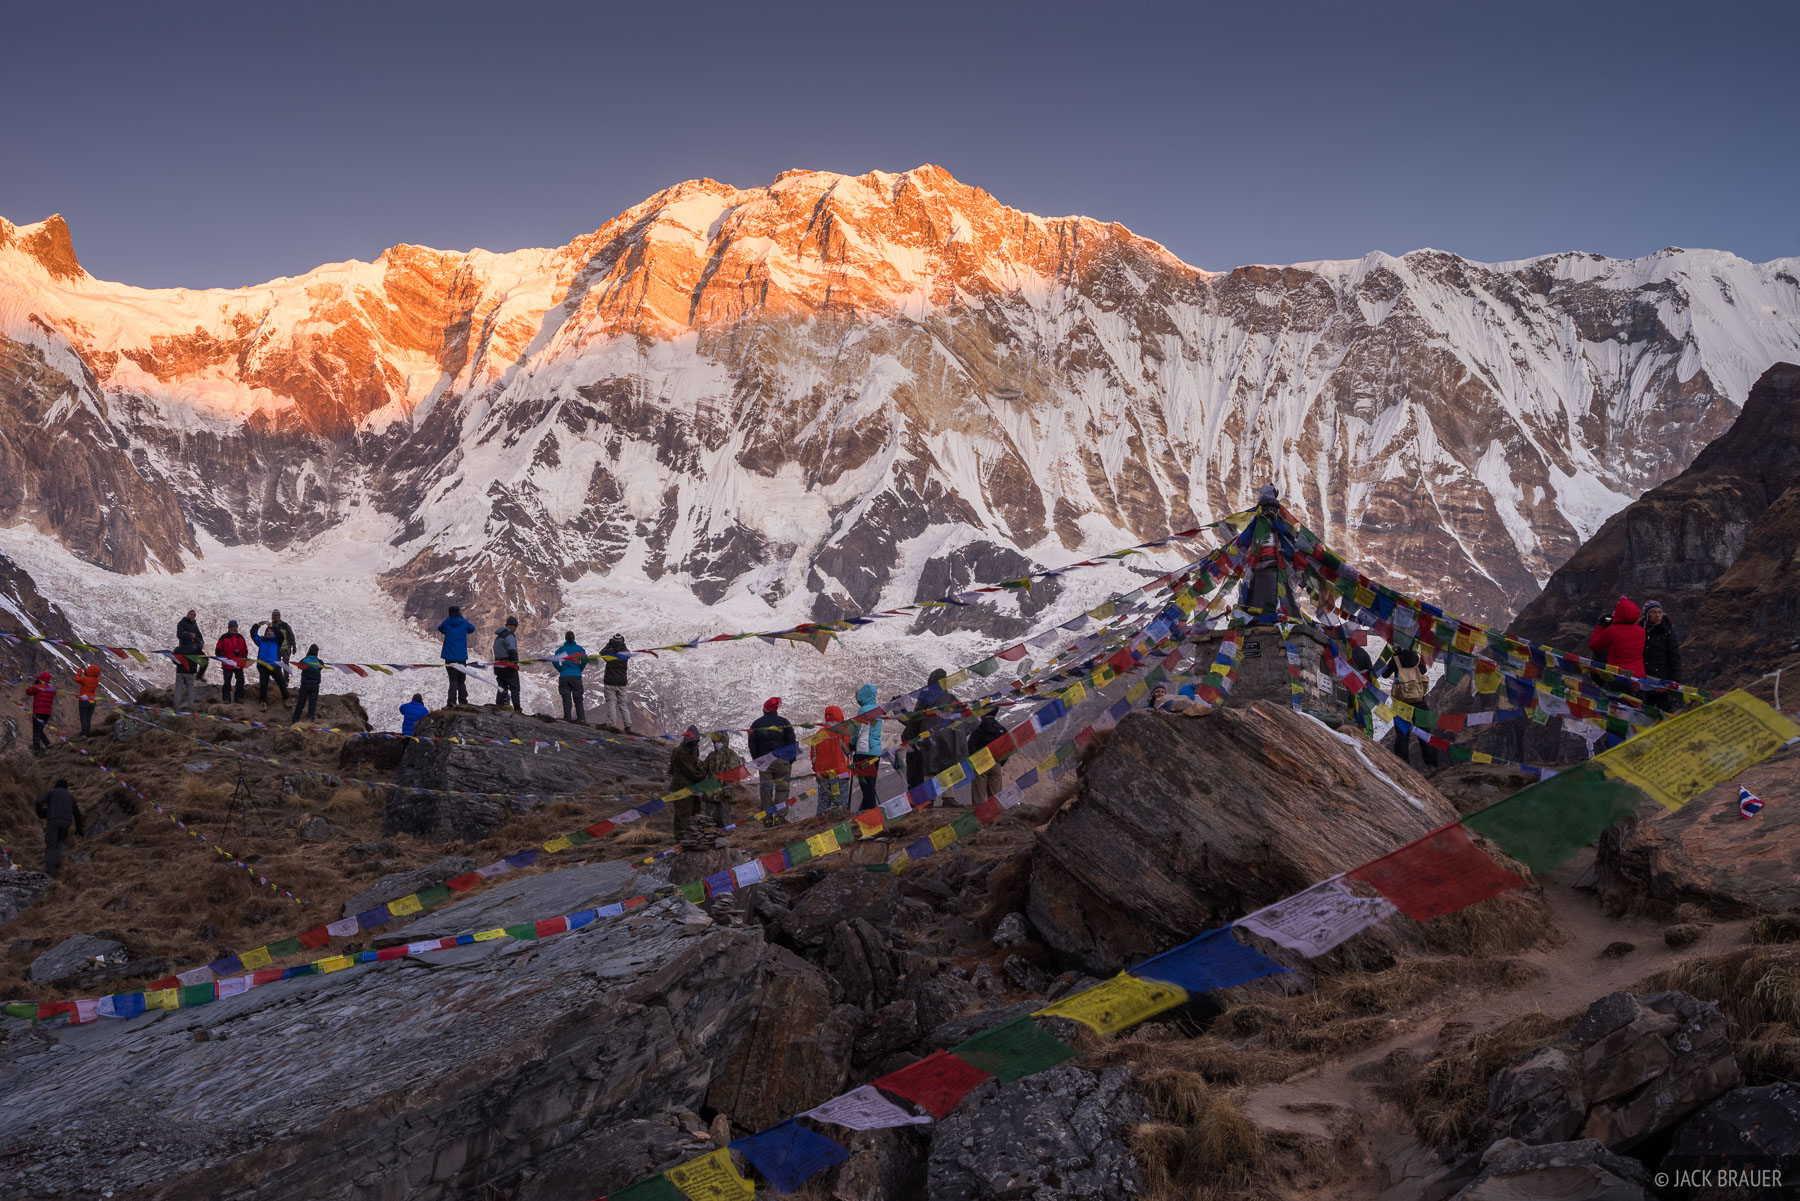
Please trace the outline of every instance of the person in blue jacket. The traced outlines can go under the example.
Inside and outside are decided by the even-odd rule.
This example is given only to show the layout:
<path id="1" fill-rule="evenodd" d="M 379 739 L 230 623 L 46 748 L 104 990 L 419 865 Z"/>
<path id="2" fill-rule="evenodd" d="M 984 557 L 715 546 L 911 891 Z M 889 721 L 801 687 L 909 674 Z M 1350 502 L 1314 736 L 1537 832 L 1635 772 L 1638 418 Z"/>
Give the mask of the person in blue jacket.
<path id="1" fill-rule="evenodd" d="M 291 724 L 299 722 L 303 710 L 309 719 L 316 717 L 317 702 L 321 681 L 323 662 L 320 658 L 318 644 L 312 644 L 297 664 L 301 667 L 299 688 Z"/>
<path id="2" fill-rule="evenodd" d="M 852 811 L 857 812 L 877 808 L 876 783 L 883 748 L 881 720 L 878 716 L 857 722 L 854 729 L 852 744 L 852 772 L 860 788 L 860 798 L 852 802 Z M 857 688 L 858 717 L 879 708 L 877 701 L 878 693 L 875 685 L 866 683 Z"/>
<path id="3" fill-rule="evenodd" d="M 557 667 L 559 692 L 562 700 L 565 721 L 585 723 L 583 688 L 583 674 L 587 665 L 587 654 L 584 648 L 576 642 L 574 632 L 569 630 L 564 644 L 557 649 L 553 656 Z"/>
<path id="4" fill-rule="evenodd" d="M 269 684 L 273 681 L 277 686 L 284 705 L 289 699 L 286 676 L 282 666 L 282 639 L 276 627 L 269 623 L 256 623 L 251 626 L 250 636 L 257 649 L 258 701 L 262 707 L 267 708 Z"/>
<path id="5" fill-rule="evenodd" d="M 399 710 L 402 716 L 401 735 L 412 735 L 418 723 L 429 711 L 422 698 L 422 694 L 415 693 L 410 701 L 400 706 Z"/>
<path id="6" fill-rule="evenodd" d="M 468 663 L 467 637 L 477 629 L 472 622 L 462 616 L 460 606 L 448 607 L 448 617 L 437 629 L 443 637 L 441 657 L 445 661 L 448 678 L 448 697 L 446 705 L 468 704 L 466 677 L 458 666 Z"/>

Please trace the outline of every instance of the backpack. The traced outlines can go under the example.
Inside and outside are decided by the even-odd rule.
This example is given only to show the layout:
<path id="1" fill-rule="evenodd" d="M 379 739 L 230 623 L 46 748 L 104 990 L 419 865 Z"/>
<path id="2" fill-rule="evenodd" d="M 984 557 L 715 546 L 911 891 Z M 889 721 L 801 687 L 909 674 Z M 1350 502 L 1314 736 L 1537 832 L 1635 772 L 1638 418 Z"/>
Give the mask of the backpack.
<path id="1" fill-rule="evenodd" d="M 1393 694 L 1395 698 L 1411 704 L 1417 704 L 1425 699 L 1429 691 L 1429 680 L 1425 673 L 1417 666 L 1410 667 L 1397 663 Z"/>

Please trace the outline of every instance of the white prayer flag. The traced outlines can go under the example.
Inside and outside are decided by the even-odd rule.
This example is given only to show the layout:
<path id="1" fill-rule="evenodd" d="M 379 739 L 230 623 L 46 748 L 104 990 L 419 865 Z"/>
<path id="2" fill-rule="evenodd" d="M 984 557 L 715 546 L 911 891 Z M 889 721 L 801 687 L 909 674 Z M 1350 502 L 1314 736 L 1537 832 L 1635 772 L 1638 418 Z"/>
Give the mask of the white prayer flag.
<path id="1" fill-rule="evenodd" d="M 1395 912 L 1394 906 L 1383 897 L 1359 897 L 1352 892 L 1339 875 L 1326 880 L 1304 891 L 1239 919 L 1236 924 L 1310 958 L 1321 955 L 1362 930 L 1383 920 Z"/>
<path id="2" fill-rule="evenodd" d="M 327 924 L 326 929 L 329 936 L 336 938 L 348 937 L 358 933 L 360 928 L 357 920 L 354 916 Z"/>
<path id="3" fill-rule="evenodd" d="M 902 1126 L 930 1124 L 932 1120 L 929 1116 L 912 1116 L 889 1101 L 873 1086 L 865 1085 L 830 1100 L 802 1115 L 856 1130 L 864 1130 Z"/>
<path id="4" fill-rule="evenodd" d="M 745 888 L 757 883 L 764 879 L 766 874 L 763 866 L 759 861 L 753 860 L 730 869 L 735 887 Z"/>

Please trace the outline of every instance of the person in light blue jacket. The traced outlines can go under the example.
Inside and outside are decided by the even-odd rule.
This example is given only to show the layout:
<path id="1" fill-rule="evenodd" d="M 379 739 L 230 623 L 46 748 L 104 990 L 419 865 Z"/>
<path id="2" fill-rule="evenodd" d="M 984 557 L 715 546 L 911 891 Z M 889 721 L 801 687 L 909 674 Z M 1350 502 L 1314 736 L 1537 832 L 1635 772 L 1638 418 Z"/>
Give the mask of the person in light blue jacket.
<path id="1" fill-rule="evenodd" d="M 449 690 L 447 705 L 468 704 L 466 677 L 458 666 L 468 663 L 467 638 L 475 629 L 474 624 L 462 616 L 459 606 L 449 606 L 447 619 L 437 628 L 443 638 L 441 657 L 446 665 Z"/>
<path id="2" fill-rule="evenodd" d="M 556 650 L 553 657 L 557 667 L 559 692 L 562 700 L 565 721 L 585 723 L 583 677 L 587 664 L 587 651 L 575 641 L 574 631 L 566 631 L 566 642 Z"/>
<path id="3" fill-rule="evenodd" d="M 879 717 L 856 722 L 852 742 L 852 774 L 860 784 L 860 798 L 852 801 L 852 813 L 877 808 L 876 782 L 882 748 L 882 721 Z M 878 709 L 876 685 L 866 683 L 860 686 L 856 694 L 859 716 Z"/>

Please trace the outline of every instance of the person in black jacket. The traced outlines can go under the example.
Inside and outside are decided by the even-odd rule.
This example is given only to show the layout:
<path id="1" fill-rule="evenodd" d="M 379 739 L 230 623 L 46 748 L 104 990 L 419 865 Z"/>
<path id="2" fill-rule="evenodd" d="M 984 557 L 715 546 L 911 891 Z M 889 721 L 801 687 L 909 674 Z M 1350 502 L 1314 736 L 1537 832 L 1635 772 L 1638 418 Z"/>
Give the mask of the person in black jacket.
<path id="1" fill-rule="evenodd" d="M 797 739 L 792 724 L 779 713 L 780 697 L 771 697 L 765 702 L 763 714 L 752 722 L 748 738 L 750 755 L 754 760 L 785 747 L 796 747 L 788 756 L 779 757 L 759 769 L 759 803 L 766 810 L 777 804 L 785 804 L 789 797 L 793 758 L 797 756 Z"/>
<path id="2" fill-rule="evenodd" d="M 175 710 L 190 711 L 194 709 L 195 687 L 200 668 L 205 662 L 204 640 L 197 622 L 196 611 L 191 609 L 177 624 L 175 654 L 176 676 L 172 703 Z"/>
<path id="3" fill-rule="evenodd" d="M 65 779 L 57 779 L 52 788 L 38 799 L 35 808 L 38 817 L 45 821 L 45 872 L 53 878 L 57 876 L 63 856 L 63 848 L 68 839 L 71 824 L 77 834 L 85 835 L 84 821 L 78 804 Z"/>
<path id="4" fill-rule="evenodd" d="M 920 691 L 913 710 L 902 722 L 902 739 L 908 744 L 905 759 L 907 781 L 909 789 L 922 783 L 925 777 L 944 769 L 937 763 L 942 753 L 936 745 L 937 734 L 949 715 L 938 712 L 951 702 L 951 696 L 941 683 L 948 675 L 941 667 L 930 673 L 926 687 Z"/>
<path id="5" fill-rule="evenodd" d="M 628 677 L 628 647 L 622 634 L 614 633 L 603 648 L 601 653 L 606 656 L 602 687 L 601 707 L 603 723 L 622 733 L 629 732 L 630 727 L 627 713 L 626 692 Z"/>
<path id="6" fill-rule="evenodd" d="M 1393 655 L 1379 673 L 1380 678 L 1396 678 L 1395 697 L 1410 704 L 1422 703 L 1424 692 L 1415 692 L 1412 698 L 1400 696 L 1400 684 L 1410 679 L 1416 684 L 1421 681 L 1429 666 L 1418 652 L 1411 648 L 1394 648 Z M 1396 720 L 1394 727 L 1393 751 L 1410 765 L 1409 744 L 1415 737 Z M 1422 763 L 1425 767 L 1434 769 L 1439 766 L 1438 750 L 1422 739 L 1420 745 Z"/>
<path id="7" fill-rule="evenodd" d="M 1645 604 L 1642 619 L 1646 632 L 1643 657 L 1646 676 L 1680 683 L 1683 675 L 1679 639 L 1671 621 L 1658 601 L 1650 601 Z M 1680 707 L 1679 691 L 1659 690 L 1648 694 L 1646 699 L 1649 704 L 1664 711 L 1672 711 Z"/>
<path id="8" fill-rule="evenodd" d="M 999 742 L 1008 733 L 993 710 L 984 711 L 969 739 L 970 756 Z M 994 766 L 987 771 L 974 774 L 971 785 L 971 805 L 980 805 L 985 801 L 996 796 L 1001 789 L 1003 772 L 1001 756 L 995 756 Z"/>

